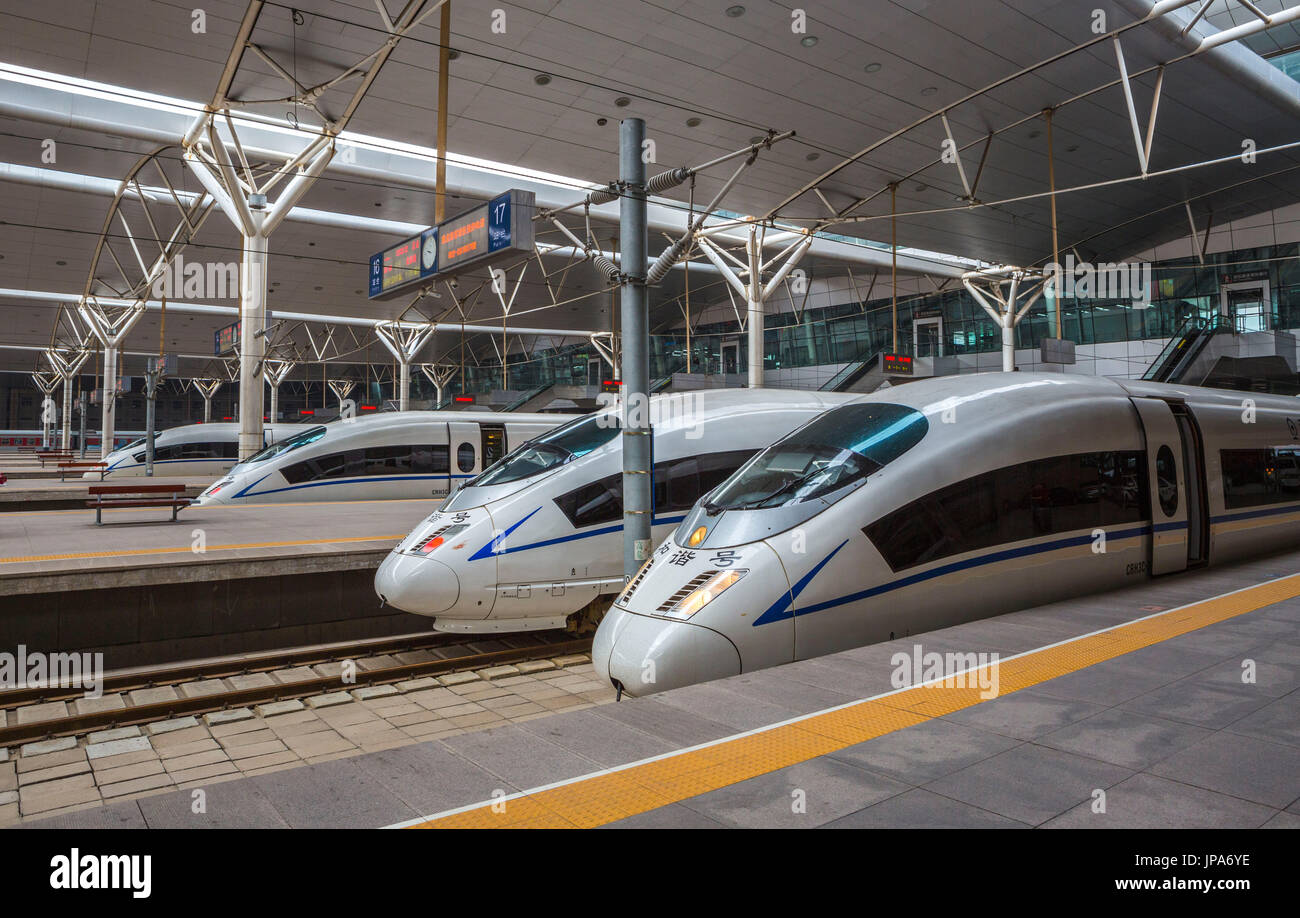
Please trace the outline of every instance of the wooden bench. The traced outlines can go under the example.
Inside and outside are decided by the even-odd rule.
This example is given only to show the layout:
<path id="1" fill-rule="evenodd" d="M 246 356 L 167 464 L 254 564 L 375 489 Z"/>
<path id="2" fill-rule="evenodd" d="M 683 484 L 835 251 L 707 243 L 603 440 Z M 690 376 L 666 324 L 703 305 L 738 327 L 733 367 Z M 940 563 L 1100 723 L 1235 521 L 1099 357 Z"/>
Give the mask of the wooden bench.
<path id="1" fill-rule="evenodd" d="M 88 500 L 86 506 L 96 508 L 96 525 L 102 525 L 102 510 L 106 508 L 149 507 L 172 507 L 172 522 L 177 520 L 178 511 L 190 505 L 192 500 L 185 496 L 186 486 L 182 484 L 157 485 L 91 486 L 87 491 L 94 500 Z"/>
<path id="2" fill-rule="evenodd" d="M 47 462 L 62 462 L 69 461 L 75 458 L 71 450 L 66 451 L 60 450 L 53 450 L 49 451 L 37 451 L 36 456 L 42 467 L 46 467 Z"/>
<path id="3" fill-rule="evenodd" d="M 72 461 L 58 463 L 58 467 L 60 471 L 60 481 L 66 481 L 66 473 L 73 471 L 98 471 L 103 482 L 107 469 L 107 465 L 102 462 Z"/>

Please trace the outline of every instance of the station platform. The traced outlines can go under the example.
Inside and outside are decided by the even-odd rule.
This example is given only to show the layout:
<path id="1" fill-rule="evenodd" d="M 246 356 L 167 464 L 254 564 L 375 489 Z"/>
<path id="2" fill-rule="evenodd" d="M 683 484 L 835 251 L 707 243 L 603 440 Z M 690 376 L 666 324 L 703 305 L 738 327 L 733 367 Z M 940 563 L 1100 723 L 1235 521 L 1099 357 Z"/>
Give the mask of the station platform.
<path id="1" fill-rule="evenodd" d="M 380 749 L 345 749 L 328 761 L 282 763 L 263 773 L 169 781 L 109 802 L 44 818 L 10 813 L 26 825 L 76 827 L 240 826 L 469 827 L 1300 827 L 1300 573 L 1300 551 L 1148 581 L 1119 591 L 1064 602 L 639 699 L 613 700 L 592 688 L 579 709 L 455 724 L 429 720 L 428 686 L 395 687 L 394 697 L 346 699 L 330 717 L 355 725 L 376 716 L 390 733 Z M 892 685 L 899 658 L 927 654 L 992 654 L 972 670 L 950 659 L 937 681 Z M 305 710 L 270 715 L 240 730 L 275 735 L 333 729 L 309 701 Z M 86 758 L 84 746 L 53 752 L 40 748 L 15 753 L 12 784 L 42 765 L 36 755 Z M 165 759 L 166 741 L 143 734 L 128 754 Z M 238 738 L 211 726 L 214 755 L 233 754 Z M 473 687 L 485 706 L 511 688 Z M 519 693 L 546 693 L 521 670 Z M 191 810 L 194 788 L 204 788 L 206 813 Z M 421 708 L 423 736 L 402 723 Z"/>
<path id="2" fill-rule="evenodd" d="M 212 483 L 211 477 L 194 478 L 190 477 L 112 478 L 101 481 L 97 474 L 92 478 L 85 479 L 79 476 L 69 476 L 66 481 L 60 481 L 57 471 L 38 469 L 23 476 L 0 469 L 10 480 L 0 488 L 0 512 L 44 511 L 81 508 L 89 497 L 89 487 L 97 485 L 121 486 L 145 483 L 155 485 L 179 484 L 185 487 L 184 496 L 195 498 Z"/>
<path id="3" fill-rule="evenodd" d="M 382 612 L 372 587 L 373 573 L 390 549 L 437 505 L 432 499 L 203 506 L 183 509 L 174 523 L 168 507 L 106 510 L 98 527 L 93 509 L 17 512 L 0 515 L 0 646 L 27 645 L 53 651 L 104 651 L 112 668 L 286 646 L 417 631 L 422 619 L 389 609 Z"/>

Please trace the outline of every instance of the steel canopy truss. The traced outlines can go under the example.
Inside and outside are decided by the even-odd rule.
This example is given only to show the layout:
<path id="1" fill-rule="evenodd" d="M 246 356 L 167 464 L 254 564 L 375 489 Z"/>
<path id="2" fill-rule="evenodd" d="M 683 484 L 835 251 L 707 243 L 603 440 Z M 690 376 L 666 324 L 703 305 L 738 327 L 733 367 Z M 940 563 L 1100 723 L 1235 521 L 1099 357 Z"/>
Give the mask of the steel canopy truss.
<path id="1" fill-rule="evenodd" d="M 436 327 L 433 323 L 416 324 L 397 322 L 380 322 L 375 325 L 374 331 L 377 337 L 393 355 L 400 365 L 400 380 L 398 389 L 399 411 L 408 411 L 410 386 L 410 366 L 413 359 L 424 346 L 432 335 Z"/>
<path id="2" fill-rule="evenodd" d="M 239 456 L 242 461 L 263 446 L 263 388 L 257 377 L 266 365 L 266 305 L 269 237 L 335 157 L 335 139 L 345 128 L 399 41 L 447 0 L 439 0 L 426 10 L 427 0 L 408 0 L 396 18 L 391 18 L 382 0 L 375 2 L 385 39 L 379 47 L 325 80 L 309 86 L 299 81 L 295 73 L 277 61 L 273 52 L 254 39 L 264 0 L 252 0 L 247 8 L 211 102 L 190 127 L 182 141 L 185 162 L 243 238 L 243 261 L 241 273 L 240 410 Z M 249 162 L 230 111 L 268 105 L 279 106 L 292 103 L 316 113 L 321 123 L 309 128 L 292 119 L 309 140 L 295 153 L 271 169 Z M 245 55 L 250 52 L 289 85 L 288 95 L 270 98 L 237 98 L 234 89 Z M 336 115 L 327 110 L 326 94 L 343 97 Z M 268 197 L 283 182 L 283 187 L 273 204 Z M 278 387 L 272 383 L 272 402 L 276 401 Z"/>
<path id="3" fill-rule="evenodd" d="M 1246 0 L 1225 0 L 1249 11 L 1256 18 L 1242 25 L 1194 39 L 1188 37 L 1214 0 L 1162 0 L 1152 3 L 1146 14 L 994 81 L 920 117 L 839 161 L 813 180 L 789 194 L 765 215 L 764 220 L 808 227 L 812 231 L 899 218 L 917 218 L 1007 205 L 1069 194 L 1220 165 L 1242 158 L 1239 146 L 1222 156 L 1154 171 L 1151 167 L 1160 103 L 1169 67 L 1276 26 L 1300 19 L 1300 4 L 1268 16 Z M 1096 104 L 1098 94 L 1117 89 L 1122 91 L 1124 131 L 1132 133 L 1138 169 L 1135 173 L 1101 181 L 1050 190 L 1044 181 L 1043 190 L 995 199 L 980 198 L 980 186 L 995 138 L 1088 99 Z M 1115 76 L 1083 92 L 1071 93 L 1041 111 L 1016 118 L 964 142 L 956 137 L 948 117 L 1002 88 L 1082 52 L 1102 50 L 1108 44 L 1116 66 Z M 903 211 L 863 212 L 867 205 L 905 180 L 915 179 L 936 167 L 951 169 L 962 190 L 955 205 Z M 848 193 L 832 183 L 853 165 L 869 166 L 873 154 L 907 136 L 940 154 L 895 175 L 870 191 Z M 1183 38 L 1184 51 L 1154 65 L 1130 72 L 1124 53 L 1123 37 L 1134 30 L 1159 23 Z M 1147 114 L 1140 114 L 1134 81 L 1148 75 L 1155 81 Z M 1198 10 L 1184 26 L 1165 19 L 1181 9 L 1195 6 Z M 1299 141 L 1255 150 L 1256 155 L 1300 148 Z M 921 137 L 921 129 L 941 128 L 932 147 L 929 133 Z M 848 204 L 836 208 L 830 197 L 850 197 Z M 1052 256 L 1045 246 L 1039 248 L 1044 263 Z M 807 215 L 809 205 L 821 213 Z M 969 167 L 979 158 L 972 177 Z"/>

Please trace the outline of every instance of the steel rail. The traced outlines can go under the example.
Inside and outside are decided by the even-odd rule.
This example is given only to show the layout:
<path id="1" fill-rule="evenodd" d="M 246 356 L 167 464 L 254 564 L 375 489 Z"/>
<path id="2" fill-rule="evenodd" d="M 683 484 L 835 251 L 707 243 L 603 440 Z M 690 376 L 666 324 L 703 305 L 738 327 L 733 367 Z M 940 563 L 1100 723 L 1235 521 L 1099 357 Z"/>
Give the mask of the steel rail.
<path id="1" fill-rule="evenodd" d="M 204 696 L 183 698 L 113 710 L 81 714 L 0 728 L 0 748 L 43 739 L 127 726 L 250 705 L 297 698 L 334 691 L 345 691 L 365 685 L 384 684 L 459 670 L 501 665 L 540 657 L 590 651 L 591 638 L 583 638 L 482 653 L 467 653 L 447 658 L 366 671 L 358 669 L 354 679 L 347 680 L 341 675 L 236 690 Z"/>

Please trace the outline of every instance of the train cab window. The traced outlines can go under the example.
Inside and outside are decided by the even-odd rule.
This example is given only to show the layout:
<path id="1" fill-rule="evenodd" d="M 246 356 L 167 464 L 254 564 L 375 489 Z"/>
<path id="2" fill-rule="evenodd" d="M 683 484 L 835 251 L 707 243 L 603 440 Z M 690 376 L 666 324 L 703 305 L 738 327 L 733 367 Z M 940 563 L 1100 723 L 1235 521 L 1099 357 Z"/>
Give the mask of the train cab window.
<path id="1" fill-rule="evenodd" d="M 1067 455 L 1032 461 L 981 474 L 930 493 L 862 528 L 895 572 L 957 554 L 1059 533 L 1136 523 L 1149 518 L 1144 454 L 1135 450 Z"/>
<path id="2" fill-rule="evenodd" d="M 703 495 L 708 493 L 728 478 L 755 453 L 751 450 L 737 450 L 689 457 L 656 464 L 654 470 L 654 509 L 656 513 L 689 510 Z"/>
<path id="3" fill-rule="evenodd" d="M 1177 512 L 1178 506 L 1177 480 L 1176 465 L 1173 453 L 1169 446 L 1163 444 L 1157 452 L 1156 463 L 1156 472 L 1158 495 L 1158 501 L 1163 512 L 1166 517 L 1171 517 Z"/>
<path id="4" fill-rule="evenodd" d="M 576 529 L 621 520 L 623 509 L 621 493 L 621 473 L 616 473 L 555 498 L 555 502 Z"/>
<path id="5" fill-rule="evenodd" d="M 457 466 L 460 472 L 464 473 L 473 472 L 475 465 L 475 446 L 471 443 L 461 443 L 457 449 Z"/>
<path id="6" fill-rule="evenodd" d="M 317 441 L 326 435 L 327 429 L 323 426 L 318 426 L 279 441 L 274 442 L 244 461 L 251 463 L 262 461 Z"/>
<path id="7" fill-rule="evenodd" d="M 554 429 L 523 444 L 495 465 L 490 466 L 485 455 L 484 460 L 485 472 L 467 485 L 483 487 L 509 483 L 521 480 L 581 457 L 606 444 L 620 432 L 617 416 L 608 414 L 598 414 L 583 417 Z"/>
<path id="8" fill-rule="evenodd" d="M 845 404 L 824 413 L 760 453 L 757 458 L 710 497 L 706 510 L 770 508 L 821 497 L 869 476 L 919 443 L 928 430 L 928 422 L 921 412 L 905 406 L 885 403 Z"/>

